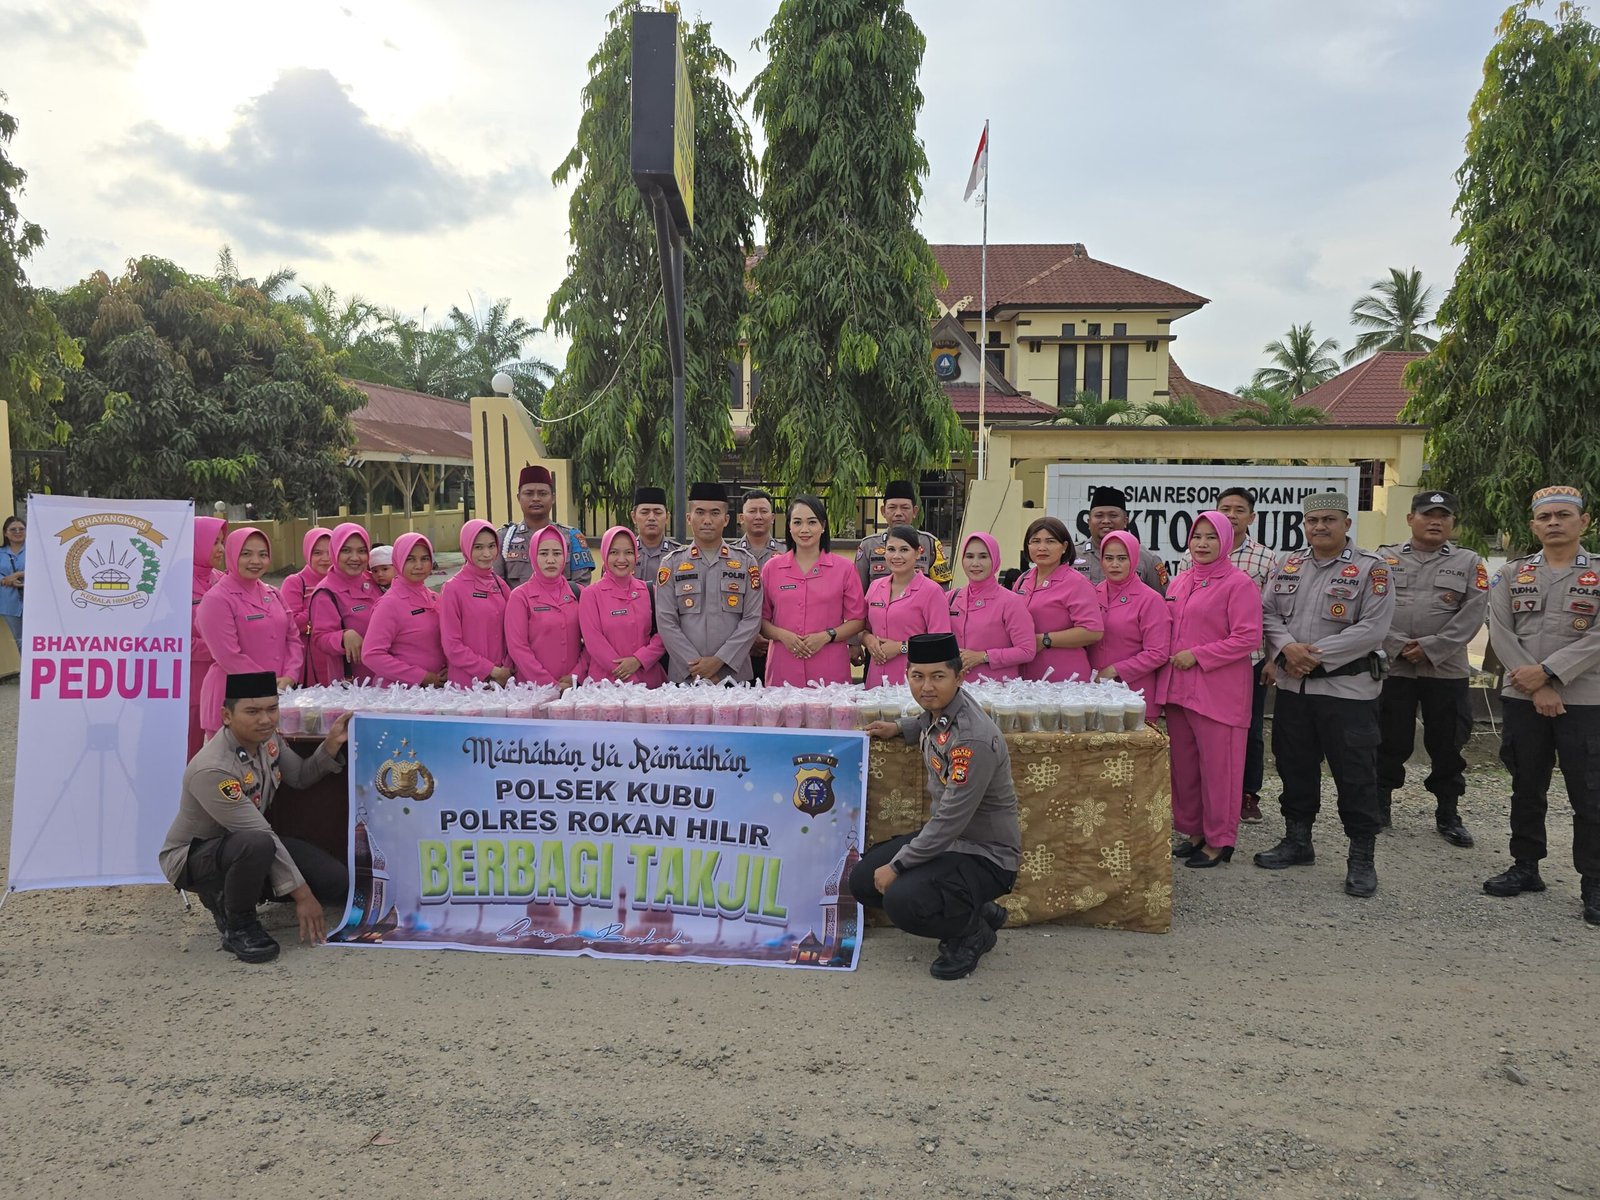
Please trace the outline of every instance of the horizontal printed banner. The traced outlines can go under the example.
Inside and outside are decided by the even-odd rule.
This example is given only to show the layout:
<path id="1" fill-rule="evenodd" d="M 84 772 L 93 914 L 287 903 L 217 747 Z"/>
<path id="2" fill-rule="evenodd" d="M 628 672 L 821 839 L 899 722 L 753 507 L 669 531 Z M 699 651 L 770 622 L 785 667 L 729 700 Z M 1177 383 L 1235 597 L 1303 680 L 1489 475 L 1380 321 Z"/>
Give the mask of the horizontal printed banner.
<path id="1" fill-rule="evenodd" d="M 854 969 L 862 915 L 847 882 L 864 834 L 866 738 L 855 732 L 358 715 L 350 728 L 350 900 L 335 942 L 514 952 Z"/>

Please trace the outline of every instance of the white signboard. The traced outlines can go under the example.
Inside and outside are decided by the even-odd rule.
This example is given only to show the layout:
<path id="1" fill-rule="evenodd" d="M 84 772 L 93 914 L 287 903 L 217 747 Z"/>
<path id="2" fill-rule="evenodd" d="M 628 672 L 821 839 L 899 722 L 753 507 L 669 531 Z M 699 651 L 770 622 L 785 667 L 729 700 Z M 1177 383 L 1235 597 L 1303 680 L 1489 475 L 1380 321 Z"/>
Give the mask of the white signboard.
<path id="1" fill-rule="evenodd" d="M 10 890 L 164 881 L 156 858 L 180 796 L 187 738 L 193 503 L 34 495 L 28 503 L 27 576 L 10 862 Z"/>
<path id="2" fill-rule="evenodd" d="M 1101 463 L 1064 463 L 1047 466 L 1045 512 L 1062 520 L 1080 542 L 1088 537 L 1088 494 L 1094 486 L 1114 486 L 1128 494 L 1129 528 L 1145 549 L 1163 558 L 1171 572 L 1180 564 L 1194 517 L 1200 511 L 1214 508 L 1221 491 L 1237 486 L 1249 489 L 1255 494 L 1256 525 L 1251 532 L 1255 540 L 1276 551 L 1291 551 L 1305 546 L 1301 505 L 1304 496 L 1319 491 L 1344 491 L 1354 502 L 1360 484 L 1357 467 L 1289 467 L 1270 465 L 1205 465 Z"/>

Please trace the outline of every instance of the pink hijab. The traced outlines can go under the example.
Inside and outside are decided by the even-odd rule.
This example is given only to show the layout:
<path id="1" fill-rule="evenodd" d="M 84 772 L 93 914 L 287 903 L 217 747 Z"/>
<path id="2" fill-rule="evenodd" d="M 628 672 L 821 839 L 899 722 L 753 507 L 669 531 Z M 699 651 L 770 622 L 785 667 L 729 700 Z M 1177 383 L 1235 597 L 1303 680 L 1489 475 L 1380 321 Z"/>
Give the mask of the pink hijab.
<path id="1" fill-rule="evenodd" d="M 472 547 L 478 536 L 485 531 L 496 534 L 496 528 L 488 521 L 475 519 L 465 523 L 460 531 L 459 543 L 465 562 L 459 574 L 475 582 L 485 583 L 492 578 L 497 578 L 491 569 L 477 568 L 472 561 Z M 404 559 L 400 557 L 397 541 L 396 548 L 397 566 L 403 564 Z M 499 540 L 497 534 L 495 540 L 498 554 Z"/>
<path id="2" fill-rule="evenodd" d="M 225 519 L 204 516 L 195 518 L 193 536 L 193 596 L 198 597 L 211 587 L 216 578 L 211 561 L 216 542 L 221 538 L 227 523 Z"/>
<path id="3" fill-rule="evenodd" d="M 413 583 L 405 578 L 403 567 L 412 550 L 420 542 L 428 551 L 431 558 L 433 551 L 432 542 L 420 533 L 410 532 L 399 536 L 394 543 L 394 562 L 396 574 L 389 594 L 393 594 L 397 589 L 403 594 L 430 609 L 436 609 L 439 603 L 438 596 L 423 583 Z"/>
<path id="4" fill-rule="evenodd" d="M 966 550 L 972 541 L 977 540 L 986 548 L 991 559 L 991 572 L 987 579 L 975 583 L 970 581 L 966 585 L 967 596 L 981 599 L 991 591 L 1001 590 L 998 580 L 1000 561 L 998 542 L 990 533 L 978 531 L 971 534 L 962 542 L 960 553 L 964 556 Z"/>
<path id="5" fill-rule="evenodd" d="M 528 553 L 532 566 L 532 575 L 521 587 L 528 588 L 530 596 L 538 597 L 552 604 L 559 603 L 564 595 L 570 597 L 571 591 L 564 573 L 569 554 L 566 538 L 555 524 L 551 523 L 539 530 L 530 541 Z M 547 578 L 538 567 L 537 556 L 540 545 L 548 540 L 561 548 L 563 571 L 552 578 Z"/>
<path id="6" fill-rule="evenodd" d="M 225 559 L 227 575 L 239 589 L 254 597 L 259 597 L 265 586 L 260 579 L 247 580 L 238 574 L 238 561 L 245 542 L 252 536 L 261 538 L 267 545 L 270 553 L 271 542 L 261 530 L 251 527 L 241 527 L 228 534 L 225 544 Z"/>
<path id="7" fill-rule="evenodd" d="M 317 542 L 324 538 L 331 538 L 333 531 L 320 527 L 313 527 L 302 538 L 302 560 L 305 565 L 299 572 L 311 587 L 322 579 L 322 573 L 316 572 L 311 565 L 311 558 Z"/>
<path id="8" fill-rule="evenodd" d="M 329 570 L 317 584 L 316 590 L 325 590 L 349 597 L 359 596 L 363 594 L 361 586 L 363 582 L 371 582 L 370 575 L 365 571 L 355 576 L 346 575 L 338 565 L 339 556 L 346 543 L 352 538 L 357 538 L 370 549 L 371 542 L 366 530 L 358 523 L 349 522 L 340 524 L 332 531 L 330 546 L 331 561 Z M 378 594 L 374 586 L 364 593 L 374 600 Z"/>
<path id="9" fill-rule="evenodd" d="M 1234 541 L 1233 525 L 1223 513 L 1213 510 L 1206 510 L 1198 514 L 1196 521 L 1205 520 L 1214 528 L 1219 542 L 1219 553 L 1217 559 L 1205 565 L 1193 560 L 1191 567 L 1179 574 L 1167 596 L 1170 601 L 1185 597 L 1198 582 L 1216 580 L 1224 577 L 1230 572 L 1240 570 L 1230 559 Z"/>
<path id="10" fill-rule="evenodd" d="M 612 584 L 613 590 L 620 588 L 625 591 L 631 591 L 632 584 L 640 582 L 630 573 L 626 580 L 620 582 L 614 578 L 608 566 L 609 551 L 617 537 L 624 536 L 631 541 L 636 552 L 639 545 L 637 535 L 629 527 L 618 525 L 607 529 L 601 539 L 599 549 L 599 564 L 601 571 L 601 581 Z"/>
<path id="11" fill-rule="evenodd" d="M 1103 552 L 1105 542 L 1114 539 L 1121 543 L 1129 555 L 1130 563 L 1129 575 L 1122 582 L 1114 582 L 1106 576 L 1097 587 L 1103 603 L 1108 606 L 1117 602 L 1125 593 L 1132 592 L 1137 595 L 1140 589 L 1155 591 L 1136 575 L 1142 549 L 1136 538 L 1126 531 L 1114 531 L 1105 535 L 1100 548 Z"/>

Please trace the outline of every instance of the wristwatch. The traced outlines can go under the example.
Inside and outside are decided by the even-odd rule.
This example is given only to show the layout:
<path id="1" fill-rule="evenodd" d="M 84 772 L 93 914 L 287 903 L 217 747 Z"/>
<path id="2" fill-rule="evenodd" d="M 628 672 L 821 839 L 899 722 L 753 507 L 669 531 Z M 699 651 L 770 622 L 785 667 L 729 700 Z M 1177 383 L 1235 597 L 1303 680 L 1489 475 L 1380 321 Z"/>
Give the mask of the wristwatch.
<path id="1" fill-rule="evenodd" d="M 892 861 L 888 864 L 896 876 L 902 875 L 904 869 L 902 865 L 897 861 Z"/>
<path id="2" fill-rule="evenodd" d="M 828 639 L 829 643 L 835 642 L 837 638 L 837 628 L 833 627 L 828 629 Z"/>
<path id="3" fill-rule="evenodd" d="M 1050 634 L 1048 632 L 1043 635 L 1042 642 L 1043 648 L 1052 648 L 1052 642 Z"/>
<path id="4" fill-rule="evenodd" d="M 1547 678 L 1551 681 L 1557 683 L 1561 682 L 1556 673 L 1547 665 L 1541 664 L 1541 667 Z"/>
<path id="5" fill-rule="evenodd" d="M 909 651 L 909 640 L 901 642 L 900 655 L 908 655 Z"/>

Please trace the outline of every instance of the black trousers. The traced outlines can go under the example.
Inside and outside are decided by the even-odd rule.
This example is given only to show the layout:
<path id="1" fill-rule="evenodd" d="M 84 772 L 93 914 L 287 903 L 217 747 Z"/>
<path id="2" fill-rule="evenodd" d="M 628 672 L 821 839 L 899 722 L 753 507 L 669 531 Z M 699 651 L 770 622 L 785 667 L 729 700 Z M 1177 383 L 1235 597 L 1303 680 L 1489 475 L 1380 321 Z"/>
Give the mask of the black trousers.
<path id="1" fill-rule="evenodd" d="M 944 940 L 958 937 L 972 930 L 979 910 L 986 903 L 1010 892 L 1016 876 L 981 856 L 951 851 L 902 873 L 886 893 L 880 893 L 872 880 L 876 870 L 889 862 L 915 835 L 902 835 L 870 847 L 848 876 L 851 893 L 865 906 L 882 909 L 896 927 L 914 935 Z"/>
<path id="2" fill-rule="evenodd" d="M 1266 700 L 1268 689 L 1261 677 L 1267 660 L 1255 664 L 1252 700 L 1252 716 L 1247 738 L 1243 783 L 1243 792 L 1259 795 L 1264 781 L 1265 750 L 1264 723 Z"/>
<path id="3" fill-rule="evenodd" d="M 219 893 L 225 913 L 241 919 L 253 914 L 258 903 L 273 898 L 267 876 L 276 851 L 272 834 L 262 831 L 234 831 L 212 839 L 196 839 L 191 845 L 182 885 L 192 891 Z M 348 874 L 346 865 L 311 843 L 293 837 L 279 837 L 317 899 L 325 905 L 343 904 L 348 895 Z"/>
<path id="4" fill-rule="evenodd" d="M 1465 794 L 1465 759 L 1461 752 L 1471 737 L 1472 719 L 1468 679 L 1412 678 L 1391 676 L 1385 681 L 1380 700 L 1381 742 L 1378 757 L 1378 781 L 1382 792 L 1398 790 L 1405 781 L 1405 765 L 1414 750 L 1416 714 L 1421 707 L 1424 746 L 1432 768 L 1423 785 L 1435 797 L 1437 818 L 1456 817 L 1460 798 Z"/>
<path id="5" fill-rule="evenodd" d="M 1274 708 L 1273 751 L 1282 786 L 1281 807 L 1286 819 L 1297 818 L 1313 821 L 1320 809 L 1321 763 L 1325 758 L 1337 787 L 1338 809 L 1346 834 L 1351 838 L 1375 836 L 1379 829 L 1379 803 L 1376 766 L 1379 741 L 1378 699 L 1362 700 L 1299 693 L 1291 689 L 1298 681 L 1286 680 L 1289 686 L 1279 688 Z"/>
<path id="6" fill-rule="evenodd" d="M 1574 832 L 1573 863 L 1580 875 L 1600 878 L 1600 705 L 1567 705 L 1565 714 L 1552 718 L 1540 716 L 1530 700 L 1502 698 L 1503 722 L 1501 758 L 1512 776 L 1510 852 L 1516 860 L 1537 861 L 1547 856 L 1546 830 L 1547 794 L 1555 765 L 1559 762 L 1573 811 Z"/>

